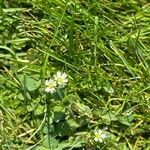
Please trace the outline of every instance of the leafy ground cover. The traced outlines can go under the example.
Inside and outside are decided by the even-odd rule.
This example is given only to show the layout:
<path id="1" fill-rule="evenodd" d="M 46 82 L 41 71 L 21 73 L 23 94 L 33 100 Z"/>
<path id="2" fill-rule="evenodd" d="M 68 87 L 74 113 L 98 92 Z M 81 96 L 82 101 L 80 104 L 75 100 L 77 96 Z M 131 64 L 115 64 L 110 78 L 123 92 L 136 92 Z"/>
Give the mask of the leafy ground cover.
<path id="1" fill-rule="evenodd" d="M 0 146 L 2 150 L 97 150 L 150 150 L 150 43 L 150 5 L 147 0 L 85 0 L 61 0 L 2 0 L 0 4 L 0 87 Z"/>

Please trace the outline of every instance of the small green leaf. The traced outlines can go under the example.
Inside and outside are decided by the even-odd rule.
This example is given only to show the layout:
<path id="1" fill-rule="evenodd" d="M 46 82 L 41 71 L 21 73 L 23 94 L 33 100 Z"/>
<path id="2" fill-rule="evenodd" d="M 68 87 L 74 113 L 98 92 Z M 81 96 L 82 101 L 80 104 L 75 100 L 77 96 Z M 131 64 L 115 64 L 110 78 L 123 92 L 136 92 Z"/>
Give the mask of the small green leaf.
<path id="1" fill-rule="evenodd" d="M 45 139 L 43 142 L 43 146 L 47 147 L 48 148 L 49 148 L 49 144 L 50 144 L 50 148 L 53 149 L 57 147 L 59 143 L 57 139 L 56 141 L 56 138 L 51 136 L 47 137 L 49 136 L 47 135 L 46 134 Z"/>
<path id="2" fill-rule="evenodd" d="M 30 77 L 26 76 L 25 79 L 25 87 L 26 87 L 28 91 L 34 91 L 35 90 L 40 86 L 41 82 L 42 81 L 37 81 L 34 79 Z"/>
<path id="3" fill-rule="evenodd" d="M 125 141 L 124 143 L 120 143 L 117 145 L 117 149 L 120 150 L 129 150 L 127 147 Z"/>
<path id="4" fill-rule="evenodd" d="M 65 117 L 65 109 L 63 107 L 59 106 L 55 106 L 53 109 L 54 113 L 54 117 L 53 121 L 56 122 L 57 122 L 64 119 Z"/>
<path id="5" fill-rule="evenodd" d="M 71 141 L 62 141 L 58 146 L 56 150 L 62 150 L 66 148 L 69 148 L 72 143 Z"/>
<path id="6" fill-rule="evenodd" d="M 38 146 L 34 149 L 32 150 L 48 150 L 50 149 L 42 146 Z"/>
<path id="7" fill-rule="evenodd" d="M 74 119 L 70 119 L 67 121 L 68 125 L 72 128 L 76 128 L 79 127 L 79 123 L 78 125 Z"/>
<path id="8" fill-rule="evenodd" d="M 104 87 L 104 89 L 107 93 L 112 94 L 114 93 L 114 89 L 110 86 L 108 87 Z"/>
<path id="9" fill-rule="evenodd" d="M 119 122 L 125 125 L 130 126 L 131 125 L 128 118 L 126 117 L 119 117 L 118 120 Z"/>

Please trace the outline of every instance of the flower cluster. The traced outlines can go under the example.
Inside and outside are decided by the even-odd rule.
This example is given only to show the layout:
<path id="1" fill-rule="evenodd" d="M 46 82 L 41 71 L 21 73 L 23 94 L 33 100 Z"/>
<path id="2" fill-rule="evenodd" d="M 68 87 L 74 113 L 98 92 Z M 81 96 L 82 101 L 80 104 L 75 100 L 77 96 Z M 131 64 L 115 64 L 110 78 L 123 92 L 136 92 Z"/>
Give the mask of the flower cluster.
<path id="1" fill-rule="evenodd" d="M 59 71 L 53 76 L 54 77 L 50 79 L 45 81 L 45 85 L 46 85 L 45 91 L 48 93 L 54 93 L 55 92 L 57 88 L 63 88 L 67 83 L 68 82 L 67 75 L 66 73 L 63 73 Z"/>
<path id="2" fill-rule="evenodd" d="M 100 130 L 95 131 L 94 134 L 94 139 L 97 143 L 98 142 L 102 143 L 106 137 L 106 134 L 102 132 L 104 131 L 102 130 L 98 129 Z"/>

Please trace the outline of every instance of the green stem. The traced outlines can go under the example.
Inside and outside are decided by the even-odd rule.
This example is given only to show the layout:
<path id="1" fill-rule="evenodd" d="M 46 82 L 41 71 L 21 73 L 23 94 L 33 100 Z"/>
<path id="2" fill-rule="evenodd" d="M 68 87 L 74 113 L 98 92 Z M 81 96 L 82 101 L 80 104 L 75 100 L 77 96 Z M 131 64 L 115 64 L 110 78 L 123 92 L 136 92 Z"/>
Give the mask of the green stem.
<path id="1" fill-rule="evenodd" d="M 59 22 L 54 35 L 49 47 L 50 50 L 51 48 L 51 47 L 55 39 L 58 32 L 58 30 L 62 21 L 64 15 L 67 7 L 67 2 L 65 6 L 65 7 Z M 46 70 L 48 61 L 50 55 L 47 53 L 45 59 L 44 64 L 42 70 L 42 78 L 44 79 L 46 74 Z"/>
<path id="2" fill-rule="evenodd" d="M 50 136 L 50 131 L 51 133 L 50 126 L 50 115 L 51 117 L 50 112 L 50 96 L 52 95 L 48 94 L 48 96 L 46 98 L 46 109 L 47 117 L 47 121 L 48 135 L 48 139 L 49 149 L 51 149 Z"/>
<path id="3" fill-rule="evenodd" d="M 57 92 L 61 100 L 63 100 L 63 97 L 61 93 L 59 88 L 58 87 Z"/>

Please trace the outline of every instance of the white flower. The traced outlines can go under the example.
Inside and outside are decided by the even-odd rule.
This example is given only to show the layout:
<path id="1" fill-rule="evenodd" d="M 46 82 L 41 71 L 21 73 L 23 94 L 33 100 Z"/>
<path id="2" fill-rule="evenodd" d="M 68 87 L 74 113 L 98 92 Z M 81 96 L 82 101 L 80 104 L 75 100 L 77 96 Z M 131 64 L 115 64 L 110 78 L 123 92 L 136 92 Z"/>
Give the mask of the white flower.
<path id="1" fill-rule="evenodd" d="M 57 84 L 55 83 L 57 82 L 52 79 L 49 80 L 47 80 L 46 79 L 45 84 L 47 87 L 45 89 L 46 92 L 49 93 L 54 93 L 56 89 Z"/>
<path id="2" fill-rule="evenodd" d="M 58 85 L 62 86 L 62 87 L 66 85 L 68 81 L 67 76 L 67 74 L 65 73 L 61 73 L 59 70 L 56 74 L 55 76 L 54 74 L 54 79 Z"/>
<path id="3" fill-rule="evenodd" d="M 105 137 L 106 139 L 106 134 L 103 133 L 103 130 L 100 130 L 100 129 L 96 131 L 95 130 L 94 137 L 95 135 L 94 139 L 97 143 L 98 142 L 102 143 L 104 139 Z"/>

